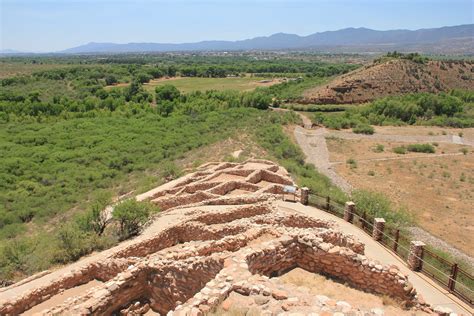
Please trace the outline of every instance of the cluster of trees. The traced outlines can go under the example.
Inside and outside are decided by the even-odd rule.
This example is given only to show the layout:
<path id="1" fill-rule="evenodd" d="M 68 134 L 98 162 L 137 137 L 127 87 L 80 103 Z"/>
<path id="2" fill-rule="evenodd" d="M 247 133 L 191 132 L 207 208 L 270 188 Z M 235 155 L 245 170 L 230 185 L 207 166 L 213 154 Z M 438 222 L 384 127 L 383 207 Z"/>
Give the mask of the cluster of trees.
<path id="1" fill-rule="evenodd" d="M 139 190 L 155 185 L 164 179 L 179 174 L 179 169 L 172 162 L 192 150 L 227 138 L 242 130 L 254 135 L 260 144 L 314 189 L 330 191 L 330 181 L 318 175 L 314 168 L 304 165 L 302 153 L 282 132 L 280 125 L 298 119 L 294 115 L 268 112 L 264 116 L 260 110 L 267 108 L 275 97 L 288 91 L 295 92 L 299 85 L 308 85 L 317 81 L 316 77 L 307 76 L 300 82 L 290 83 L 283 90 L 261 88 L 251 92 L 225 91 L 211 91 L 183 94 L 176 87 L 168 85 L 158 87 L 153 93 L 144 89 L 143 83 L 162 76 L 173 76 L 186 69 L 198 69 L 198 73 L 189 75 L 218 76 L 251 71 L 266 72 L 300 71 L 337 73 L 354 67 L 302 61 L 272 60 L 264 61 L 246 57 L 238 58 L 168 58 L 142 63 L 136 60 L 132 63 L 105 61 L 92 57 L 70 57 L 71 65 L 0 80 L 0 144 L 2 160 L 0 167 L 0 278 L 10 278 L 14 275 L 29 274 L 48 268 L 51 264 L 68 262 L 94 250 L 103 249 L 137 232 L 152 210 L 148 206 L 123 204 L 128 207 L 122 212 L 119 206 L 114 213 L 115 225 L 109 226 L 101 211 L 105 203 L 98 203 L 69 223 L 50 232 L 41 229 L 43 223 L 74 208 L 84 211 L 84 201 L 94 199 L 94 192 L 112 192 L 120 186 L 122 190 L 127 190 L 132 175 L 139 181 L 133 183 L 133 188 Z M 129 81 L 128 87 L 109 89 L 105 86 Z M 27 227 L 32 229 L 34 233 L 26 235 Z"/>
<path id="2" fill-rule="evenodd" d="M 413 61 L 417 63 L 423 64 L 430 60 L 429 59 L 429 58 L 418 53 L 417 52 L 413 53 L 409 53 L 407 54 L 395 51 L 391 52 L 388 52 L 385 56 L 385 57 L 392 58 L 401 59 L 405 59 Z M 381 59 L 375 60 L 378 61 L 382 61 L 384 60 L 383 56 Z"/>
<path id="3" fill-rule="evenodd" d="M 317 113 L 314 115 L 313 120 L 316 124 L 321 124 L 335 129 L 348 128 L 357 128 L 358 126 L 377 125 L 431 125 L 455 127 L 474 127 L 474 93 L 470 91 L 455 90 L 448 93 L 435 94 L 421 93 L 389 97 L 377 100 L 366 106 L 349 109 L 343 112 L 333 114 Z"/>
<path id="4" fill-rule="evenodd" d="M 91 112 L 138 111 L 144 110 L 158 113 L 164 116 L 168 116 L 173 112 L 188 114 L 237 107 L 251 107 L 259 109 L 266 109 L 272 102 L 271 96 L 262 89 L 250 92 L 226 91 L 210 91 L 202 92 L 198 91 L 187 94 L 181 94 L 177 88 L 171 85 L 156 86 L 155 95 L 145 90 L 142 84 L 137 80 L 133 80 L 129 86 L 121 89 L 107 89 L 99 88 L 95 90 L 91 89 L 88 96 L 83 98 L 71 96 L 54 96 L 51 100 L 44 101 L 39 92 L 21 93 L 7 90 L 0 92 L 0 120 L 7 121 L 13 116 L 26 117 L 31 116 L 35 117 L 69 115 L 83 116 L 87 113 L 92 114 Z M 149 106 L 155 97 L 157 107 Z"/>
<path id="5" fill-rule="evenodd" d="M 105 248 L 136 232 L 146 212 L 141 208 L 134 217 L 117 211 L 114 231 L 104 228 L 104 219 L 98 215 L 103 205 L 94 207 L 76 223 L 43 233 L 40 227 L 51 219 L 66 213 L 75 207 L 80 210 L 84 210 L 84 201 L 94 200 L 96 192 L 127 192 L 131 190 L 142 190 L 155 186 L 165 179 L 178 175 L 181 170 L 172 163 L 192 150 L 228 138 L 239 130 L 255 128 L 257 119 L 264 118 L 260 125 L 272 124 L 259 110 L 251 108 L 231 108 L 226 110 L 206 111 L 189 115 L 176 113 L 165 118 L 157 113 L 148 105 L 134 111 L 126 107 L 116 111 L 91 111 L 82 116 L 59 116 L 44 117 L 40 120 L 36 117 L 17 117 L 13 121 L 0 123 L 0 132 L 2 159 L 0 166 L 0 278 L 10 278 L 18 272 L 28 274 L 47 268 L 52 264 L 73 260 L 93 250 Z M 33 230 L 33 234 L 25 234 L 28 227 Z"/>

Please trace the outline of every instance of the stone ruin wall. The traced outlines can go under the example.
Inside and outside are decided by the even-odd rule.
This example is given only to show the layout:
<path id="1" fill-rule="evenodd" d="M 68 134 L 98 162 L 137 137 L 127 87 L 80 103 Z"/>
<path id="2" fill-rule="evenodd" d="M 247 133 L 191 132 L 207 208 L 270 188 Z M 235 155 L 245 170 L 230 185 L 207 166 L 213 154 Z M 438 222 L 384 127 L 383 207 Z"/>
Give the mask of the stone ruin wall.
<path id="1" fill-rule="evenodd" d="M 132 243 L 115 251 L 104 260 L 87 264 L 47 284 L 24 293 L 9 301 L 0 301 L 0 315 L 17 315 L 63 291 L 96 279 L 103 282 L 79 296 L 69 298 L 63 303 L 41 313 L 46 315 L 59 314 L 87 314 L 100 315 L 123 311 L 134 313 L 151 309 L 162 314 L 179 315 L 200 315 L 216 307 L 233 292 L 269 295 L 279 299 L 270 277 L 281 275 L 290 269 L 300 267 L 310 272 L 319 273 L 342 280 L 364 291 L 387 295 L 403 302 L 404 306 L 420 306 L 415 291 L 404 275 L 394 266 L 383 266 L 364 257 L 364 245 L 353 237 L 336 230 L 332 222 L 280 211 L 274 204 L 275 194 L 246 195 L 230 197 L 216 194 L 218 198 L 185 204 L 188 208 L 187 219 L 166 229 L 155 235 Z M 223 172 L 229 167 L 234 172 L 246 175 L 246 184 L 231 182 L 220 184 L 218 193 L 229 192 L 239 185 L 255 190 L 253 184 L 263 180 L 273 183 L 265 188 L 293 183 L 290 179 L 272 172 L 278 170 L 278 166 L 268 164 L 270 170 L 250 171 L 237 168 L 238 164 L 227 163 L 214 166 Z M 198 190 L 216 188 L 219 184 L 211 186 L 205 182 L 192 183 L 207 178 L 214 178 L 204 171 L 199 171 L 165 191 L 155 191 L 151 199 L 174 192 L 206 192 Z M 203 211 L 198 207 L 212 204 L 219 205 L 241 204 L 217 210 Z M 258 274 L 264 279 L 267 287 L 247 281 Z M 263 235 L 272 240 L 255 244 Z"/>

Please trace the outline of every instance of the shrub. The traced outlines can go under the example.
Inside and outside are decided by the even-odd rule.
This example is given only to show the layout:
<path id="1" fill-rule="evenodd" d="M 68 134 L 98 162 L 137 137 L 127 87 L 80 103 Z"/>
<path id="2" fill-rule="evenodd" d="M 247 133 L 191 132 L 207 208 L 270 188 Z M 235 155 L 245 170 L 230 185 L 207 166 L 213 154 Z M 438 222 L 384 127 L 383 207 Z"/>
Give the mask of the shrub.
<path id="1" fill-rule="evenodd" d="M 174 86 L 169 84 L 166 84 L 161 86 L 157 86 L 155 89 L 156 102 L 158 103 L 161 101 L 173 101 L 178 98 L 181 94 L 179 90 Z"/>
<path id="2" fill-rule="evenodd" d="M 147 222 L 150 215 L 156 210 L 154 206 L 147 202 L 139 202 L 134 199 L 129 199 L 115 206 L 113 213 L 113 218 L 119 222 L 120 228 L 120 237 L 122 240 L 138 234 L 143 225 Z"/>
<path id="3" fill-rule="evenodd" d="M 375 172 L 373 170 L 369 170 L 371 171 L 368 171 L 368 175 L 371 176 L 375 176 Z"/>
<path id="4" fill-rule="evenodd" d="M 178 177 L 181 175 L 181 171 L 180 169 L 174 162 L 170 161 L 167 161 L 163 163 L 161 167 L 161 175 L 163 178 L 168 180 L 177 178 Z"/>
<path id="5" fill-rule="evenodd" d="M 465 147 L 464 147 L 459 150 L 465 155 L 467 155 L 468 151 L 469 150 Z"/>
<path id="6" fill-rule="evenodd" d="M 107 213 L 106 215 L 105 209 L 110 201 L 110 196 L 104 196 L 96 201 L 86 213 L 78 217 L 77 222 L 78 226 L 84 231 L 88 231 L 93 232 L 99 236 L 103 234 L 108 223 Z"/>
<path id="7" fill-rule="evenodd" d="M 374 134 L 374 129 L 372 126 L 363 124 L 358 124 L 357 126 L 352 129 L 354 133 L 363 134 Z"/>
<path id="8" fill-rule="evenodd" d="M 55 261 L 59 263 L 65 263 L 79 259 L 82 256 L 89 253 L 94 249 L 92 245 L 89 241 L 90 236 L 86 234 L 82 231 L 76 225 L 72 224 L 68 224 L 61 227 L 57 233 L 56 236 L 58 244 L 58 250 L 55 256 Z"/>
<path id="9" fill-rule="evenodd" d="M 406 154 L 407 152 L 407 150 L 405 146 L 401 146 L 393 148 L 393 152 L 397 154 Z"/>
<path id="10" fill-rule="evenodd" d="M 374 152 L 379 153 L 384 152 L 384 145 L 380 144 L 377 144 L 373 149 Z"/>
<path id="11" fill-rule="evenodd" d="M 393 207 L 390 201 L 384 194 L 376 192 L 365 190 L 357 190 L 353 192 L 352 197 L 356 205 L 357 210 L 365 212 L 372 217 L 381 217 L 385 219 L 389 224 L 394 224 L 399 225 L 411 222 L 411 218 L 408 212 L 402 209 L 396 210 Z"/>
<path id="12" fill-rule="evenodd" d="M 429 144 L 411 144 L 406 147 L 407 151 L 414 152 L 431 153 L 435 153 L 435 148 L 433 145 Z"/>
<path id="13" fill-rule="evenodd" d="M 352 169 L 357 168 L 357 163 L 355 159 L 351 158 L 349 158 L 346 162 L 349 166 Z"/>

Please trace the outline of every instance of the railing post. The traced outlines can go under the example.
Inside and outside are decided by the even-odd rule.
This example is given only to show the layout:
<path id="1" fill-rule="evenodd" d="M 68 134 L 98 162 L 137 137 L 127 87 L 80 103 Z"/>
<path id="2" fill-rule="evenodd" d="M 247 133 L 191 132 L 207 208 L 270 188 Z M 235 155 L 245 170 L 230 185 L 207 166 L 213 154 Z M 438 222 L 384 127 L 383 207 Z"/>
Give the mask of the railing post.
<path id="1" fill-rule="evenodd" d="M 309 189 L 310 188 L 305 187 L 301 188 L 300 196 L 300 200 L 301 204 L 306 205 L 308 205 L 309 193 Z"/>
<path id="2" fill-rule="evenodd" d="M 395 232 L 395 239 L 393 247 L 393 250 L 396 254 L 397 252 L 399 240 L 399 237 L 400 231 L 398 228 Z"/>
<path id="3" fill-rule="evenodd" d="M 448 283 L 448 287 L 451 292 L 454 292 L 456 281 L 458 270 L 458 265 L 455 263 L 454 263 L 451 268 L 451 274 Z"/>
<path id="4" fill-rule="evenodd" d="M 382 241 L 385 223 L 385 222 L 384 218 L 375 218 L 374 221 L 372 236 L 374 240 L 378 241 Z"/>
<path id="5" fill-rule="evenodd" d="M 422 269 L 423 263 L 423 255 L 425 243 L 424 243 L 420 241 L 411 241 L 409 254 L 408 257 L 407 263 L 409 268 L 414 271 L 419 271 Z"/>
<path id="6" fill-rule="evenodd" d="M 365 231 L 367 227 L 367 222 L 366 213 L 365 210 L 362 214 L 362 229 Z"/>
<path id="7" fill-rule="evenodd" d="M 326 201 L 326 210 L 330 211 L 330 198 L 331 197 L 327 196 Z"/>
<path id="8" fill-rule="evenodd" d="M 344 220 L 350 223 L 353 223 L 353 220 L 355 208 L 355 203 L 351 201 L 349 201 L 345 203 L 344 216 Z"/>

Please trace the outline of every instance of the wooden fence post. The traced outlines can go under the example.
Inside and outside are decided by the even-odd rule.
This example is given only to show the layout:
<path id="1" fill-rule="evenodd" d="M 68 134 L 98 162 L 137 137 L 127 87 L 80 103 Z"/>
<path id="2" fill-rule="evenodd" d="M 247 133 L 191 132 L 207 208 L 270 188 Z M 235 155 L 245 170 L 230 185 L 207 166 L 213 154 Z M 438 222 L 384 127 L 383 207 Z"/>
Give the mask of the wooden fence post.
<path id="1" fill-rule="evenodd" d="M 451 268 L 451 274 L 448 283 L 448 287 L 451 292 L 453 292 L 455 288 L 456 281 L 458 269 L 458 265 L 455 263 L 454 263 Z"/>
<path id="2" fill-rule="evenodd" d="M 366 213 L 367 212 L 363 211 L 362 216 L 362 229 L 365 230 L 366 230 L 367 226 L 367 222 Z"/>
<path id="3" fill-rule="evenodd" d="M 330 198 L 331 197 L 327 196 L 326 201 L 326 210 L 330 211 Z"/>
<path id="4" fill-rule="evenodd" d="M 399 240 L 399 235 L 400 231 L 398 228 L 395 232 L 395 239 L 393 247 L 393 250 L 396 254 L 397 252 Z"/>

